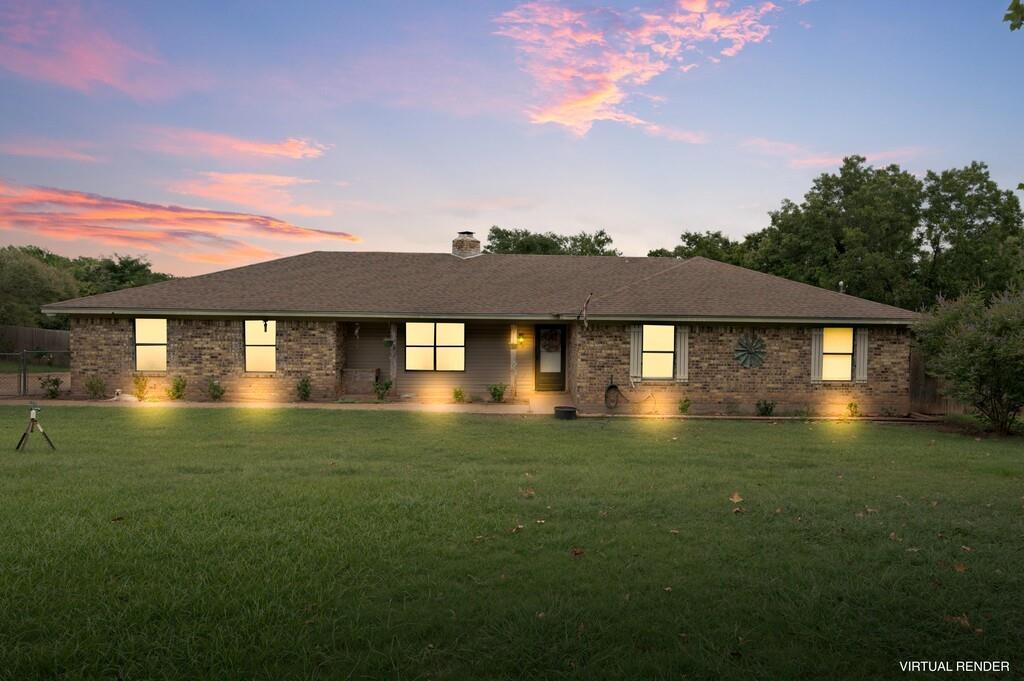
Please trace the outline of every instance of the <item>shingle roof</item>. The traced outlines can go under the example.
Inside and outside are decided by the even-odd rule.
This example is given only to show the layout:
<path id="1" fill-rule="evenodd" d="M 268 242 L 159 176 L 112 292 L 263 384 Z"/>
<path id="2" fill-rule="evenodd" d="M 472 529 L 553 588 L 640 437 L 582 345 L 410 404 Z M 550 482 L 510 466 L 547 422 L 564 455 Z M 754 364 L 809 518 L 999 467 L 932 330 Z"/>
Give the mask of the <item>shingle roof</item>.
<path id="1" fill-rule="evenodd" d="M 265 314 L 354 317 L 481 316 L 513 318 L 576 317 L 592 292 L 587 311 L 589 319 L 632 318 L 803 320 L 861 320 L 865 322 L 910 322 L 917 316 L 913 312 L 699 257 L 682 260 L 663 258 L 504 255 L 485 254 L 464 260 L 448 254 L 319 251 L 228 270 L 55 303 L 42 308 L 48 313 Z"/>

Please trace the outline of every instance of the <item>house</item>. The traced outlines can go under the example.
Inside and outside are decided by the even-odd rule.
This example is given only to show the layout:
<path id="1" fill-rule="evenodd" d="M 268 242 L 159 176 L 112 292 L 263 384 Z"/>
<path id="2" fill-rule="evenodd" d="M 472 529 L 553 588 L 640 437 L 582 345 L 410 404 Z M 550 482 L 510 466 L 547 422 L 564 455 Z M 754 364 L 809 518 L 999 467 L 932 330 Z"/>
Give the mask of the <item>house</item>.
<path id="1" fill-rule="evenodd" d="M 292 400 L 298 379 L 309 376 L 314 400 L 371 394 L 374 380 L 391 380 L 393 398 L 449 402 L 456 387 L 475 400 L 485 398 L 489 384 L 507 383 L 509 398 L 526 399 L 548 391 L 588 412 L 677 413 L 680 401 L 688 399 L 691 413 L 752 414 L 759 399 L 775 402 L 775 413 L 845 414 L 852 401 L 863 414 L 906 414 L 909 410 L 909 326 L 917 316 L 912 312 L 707 259 L 501 255 L 483 253 L 472 232 L 460 232 L 449 253 L 314 252 L 223 271 L 45 305 L 44 312 L 71 316 L 71 394 L 82 397 L 89 377 L 101 377 L 109 389 L 130 390 L 134 375 L 146 375 L 160 392 L 176 376 L 187 378 L 189 399 L 202 399 L 209 379 L 217 379 L 234 400 Z"/>

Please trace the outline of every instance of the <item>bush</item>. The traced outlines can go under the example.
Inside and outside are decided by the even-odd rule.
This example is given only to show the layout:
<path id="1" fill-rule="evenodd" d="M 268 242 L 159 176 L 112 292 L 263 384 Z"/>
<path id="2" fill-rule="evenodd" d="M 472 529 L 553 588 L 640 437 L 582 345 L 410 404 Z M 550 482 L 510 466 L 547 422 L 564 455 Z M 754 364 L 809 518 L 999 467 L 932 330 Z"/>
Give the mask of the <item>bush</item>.
<path id="1" fill-rule="evenodd" d="M 207 394 L 210 399 L 214 401 L 220 401 L 226 392 L 226 389 L 215 379 L 209 379 L 207 386 Z"/>
<path id="2" fill-rule="evenodd" d="M 487 387 L 493 401 L 497 403 L 503 402 L 505 393 L 509 385 L 500 383 L 498 384 L 492 384 Z"/>
<path id="3" fill-rule="evenodd" d="M 133 388 L 132 392 L 139 401 L 144 401 L 147 396 L 149 388 L 149 378 L 143 375 L 137 375 L 133 377 Z"/>
<path id="4" fill-rule="evenodd" d="M 462 388 L 456 387 L 453 392 L 453 396 L 454 402 L 459 403 L 465 403 L 465 394 Z"/>
<path id="5" fill-rule="evenodd" d="M 1024 405 L 1024 289 L 1016 292 L 1006 292 L 987 302 L 980 293 L 970 293 L 952 301 L 941 300 L 933 313 L 916 325 L 915 329 L 928 372 L 945 380 L 947 396 L 971 405 L 997 432 L 1006 434 L 1012 431 L 1018 412 Z"/>
<path id="6" fill-rule="evenodd" d="M 860 416 L 859 404 L 855 401 L 852 401 L 847 404 L 847 413 L 849 417 L 856 417 Z"/>
<path id="7" fill-rule="evenodd" d="M 39 378 L 39 383 L 44 392 L 45 396 L 50 399 L 56 399 L 60 394 L 60 389 L 63 382 L 63 379 L 57 376 L 48 375 Z"/>
<path id="8" fill-rule="evenodd" d="M 168 398 L 172 400 L 179 400 L 184 397 L 187 384 L 187 382 L 185 378 L 181 376 L 175 376 L 173 379 L 170 387 L 166 391 Z"/>
<path id="9" fill-rule="evenodd" d="M 691 400 L 688 398 L 683 398 L 678 401 L 678 412 L 683 415 L 688 415 L 691 405 Z"/>
<path id="10" fill-rule="evenodd" d="M 309 401 L 311 397 L 312 391 L 311 380 L 309 376 L 302 376 L 297 383 L 296 388 L 297 397 L 301 401 Z"/>
<path id="11" fill-rule="evenodd" d="M 758 416 L 769 417 L 773 415 L 775 406 L 775 402 L 771 400 L 767 400 L 761 399 L 756 404 L 756 411 Z"/>
<path id="12" fill-rule="evenodd" d="M 392 380 L 376 380 L 373 384 L 373 389 L 376 396 L 379 401 L 384 401 L 386 398 L 392 386 Z"/>
<path id="13" fill-rule="evenodd" d="M 101 377 L 91 376 L 85 382 L 85 389 L 90 398 L 95 399 L 101 399 L 105 397 L 107 393 L 107 389 L 105 381 Z"/>

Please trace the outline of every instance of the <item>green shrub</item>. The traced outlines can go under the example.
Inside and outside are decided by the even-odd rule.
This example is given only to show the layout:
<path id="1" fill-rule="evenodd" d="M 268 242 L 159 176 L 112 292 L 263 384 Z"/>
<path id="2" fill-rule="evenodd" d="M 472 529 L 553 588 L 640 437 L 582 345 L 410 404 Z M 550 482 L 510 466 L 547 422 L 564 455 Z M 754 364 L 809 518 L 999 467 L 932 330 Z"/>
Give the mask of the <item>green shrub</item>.
<path id="1" fill-rule="evenodd" d="M 376 380 L 373 384 L 373 389 L 376 396 L 379 401 L 384 401 L 386 398 L 392 386 L 392 380 Z"/>
<path id="2" fill-rule="evenodd" d="M 60 389 L 63 382 L 63 379 L 58 376 L 47 375 L 39 378 L 39 383 L 44 392 L 45 396 L 50 399 L 56 399 L 60 394 Z"/>
<path id="3" fill-rule="evenodd" d="M 227 390 L 215 379 L 209 379 L 207 386 L 207 394 L 211 400 L 216 401 L 221 400 Z"/>
<path id="4" fill-rule="evenodd" d="M 761 399 L 756 404 L 756 411 L 758 416 L 769 417 L 773 415 L 775 406 L 775 402 L 771 400 L 767 400 Z"/>
<path id="5" fill-rule="evenodd" d="M 297 396 L 300 401 L 309 401 L 311 397 L 312 391 L 311 380 L 309 376 L 303 376 L 297 381 L 296 390 Z"/>
<path id="6" fill-rule="evenodd" d="M 678 411 L 681 415 L 688 415 L 691 405 L 691 400 L 688 398 L 684 398 L 679 400 L 677 405 Z"/>
<path id="7" fill-rule="evenodd" d="M 847 404 L 847 412 L 849 417 L 856 417 L 860 416 L 859 404 L 855 401 L 852 401 Z"/>
<path id="8" fill-rule="evenodd" d="M 503 402 L 505 393 L 508 387 L 508 384 L 499 383 L 489 385 L 488 388 L 490 394 L 493 401 L 497 403 Z"/>
<path id="9" fill-rule="evenodd" d="M 934 313 L 916 324 L 915 331 L 929 373 L 943 379 L 947 396 L 970 405 L 999 433 L 1011 433 L 1019 411 L 1024 404 L 1024 288 L 1019 291 L 1000 294 L 988 301 L 979 293 L 971 293 L 952 301 L 941 300 Z"/>
<path id="10" fill-rule="evenodd" d="M 166 391 L 168 398 L 172 400 L 179 400 L 184 397 L 187 384 L 187 380 L 181 376 L 176 376 L 173 379 L 170 387 Z"/>
<path id="11" fill-rule="evenodd" d="M 465 395 L 464 390 L 460 387 L 456 387 L 453 392 L 453 396 L 454 402 L 459 403 L 465 403 Z"/>
<path id="12" fill-rule="evenodd" d="M 143 402 L 147 397 L 149 386 L 149 377 L 142 375 L 137 375 L 133 377 L 133 388 L 132 392 L 137 399 Z"/>
<path id="13" fill-rule="evenodd" d="M 105 397 L 107 393 L 107 389 L 105 381 L 101 378 L 96 376 L 91 376 L 85 382 L 85 389 L 90 398 L 95 399 L 101 399 Z"/>

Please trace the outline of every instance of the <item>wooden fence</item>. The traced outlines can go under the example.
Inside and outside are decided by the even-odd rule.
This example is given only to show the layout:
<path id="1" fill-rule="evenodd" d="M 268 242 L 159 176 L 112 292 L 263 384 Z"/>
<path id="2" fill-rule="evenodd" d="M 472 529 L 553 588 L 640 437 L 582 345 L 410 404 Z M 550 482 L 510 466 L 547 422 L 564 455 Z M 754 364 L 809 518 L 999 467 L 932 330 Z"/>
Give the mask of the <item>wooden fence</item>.
<path id="1" fill-rule="evenodd" d="M 916 413 L 931 414 L 961 414 L 970 412 L 971 408 L 967 405 L 949 398 L 943 394 L 943 386 L 941 380 L 926 373 L 923 357 L 917 350 L 912 350 L 910 357 L 910 388 L 911 410 Z"/>
<path id="2" fill-rule="evenodd" d="M 64 330 L 45 329 L 31 327 L 9 326 L 0 326 L 0 353 L 19 353 L 23 351 L 32 351 L 39 350 L 63 352 L 69 350 L 69 332 Z"/>

